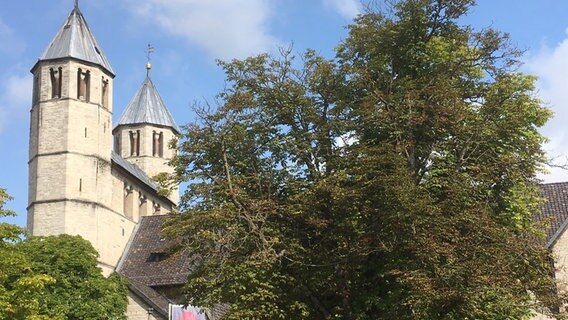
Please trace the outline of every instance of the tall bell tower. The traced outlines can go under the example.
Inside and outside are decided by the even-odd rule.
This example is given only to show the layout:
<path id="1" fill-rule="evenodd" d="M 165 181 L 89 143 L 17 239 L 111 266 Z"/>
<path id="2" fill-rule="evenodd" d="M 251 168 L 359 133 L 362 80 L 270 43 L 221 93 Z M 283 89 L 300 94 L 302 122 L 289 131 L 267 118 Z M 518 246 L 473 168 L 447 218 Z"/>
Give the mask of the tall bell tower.
<path id="1" fill-rule="evenodd" d="M 105 235 L 121 229 L 119 213 L 111 210 L 112 192 L 111 187 L 112 113 L 112 96 L 114 71 L 90 30 L 76 2 L 75 6 L 51 42 L 31 70 L 34 81 L 30 129 L 29 166 L 28 231 L 33 235 L 78 234 L 90 241 L 99 252 L 101 265 L 111 269 L 116 263 L 122 249 L 118 253 L 118 245 L 105 242 Z"/>

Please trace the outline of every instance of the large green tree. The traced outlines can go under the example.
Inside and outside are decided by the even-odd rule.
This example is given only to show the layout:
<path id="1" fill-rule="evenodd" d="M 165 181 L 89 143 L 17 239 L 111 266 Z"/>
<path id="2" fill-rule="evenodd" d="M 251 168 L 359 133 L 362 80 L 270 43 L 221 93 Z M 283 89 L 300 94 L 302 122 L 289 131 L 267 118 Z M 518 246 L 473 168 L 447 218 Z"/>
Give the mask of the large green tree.
<path id="1" fill-rule="evenodd" d="M 24 230 L 14 225 L 2 222 L 0 226 L 0 319 L 29 320 L 68 319 L 126 319 L 127 289 L 125 282 L 117 274 L 105 279 L 97 265 L 98 254 L 89 242 L 78 236 L 62 235 L 58 236 L 21 238 Z M 0 188 L 0 218 L 16 214 L 12 211 L 4 208 L 5 202 L 10 199 L 5 190 Z"/>
<path id="2" fill-rule="evenodd" d="M 336 59 L 327 60 L 308 50 L 299 63 L 286 49 L 279 58 L 265 55 L 220 64 L 227 74 L 227 87 L 218 97 L 219 107 L 197 106 L 199 121 L 184 128 L 179 155 L 173 160 L 178 179 L 188 181 L 181 208 L 184 214 L 166 229 L 203 258 L 185 286 L 195 305 L 210 306 L 220 301 L 231 304 L 230 319 L 332 319 L 524 319 L 533 309 L 545 305 L 551 313 L 560 304 L 550 272 L 549 255 L 539 241 L 532 219 L 539 202 L 536 175 L 545 160 L 540 144 L 545 140 L 537 130 L 551 115 L 534 94 L 534 78 L 517 72 L 519 52 L 510 46 L 507 35 L 488 28 L 478 32 L 457 22 L 473 4 L 473 0 L 404 0 L 393 3 L 386 12 L 370 11 L 358 17 L 349 28 L 349 35 L 338 47 Z"/>

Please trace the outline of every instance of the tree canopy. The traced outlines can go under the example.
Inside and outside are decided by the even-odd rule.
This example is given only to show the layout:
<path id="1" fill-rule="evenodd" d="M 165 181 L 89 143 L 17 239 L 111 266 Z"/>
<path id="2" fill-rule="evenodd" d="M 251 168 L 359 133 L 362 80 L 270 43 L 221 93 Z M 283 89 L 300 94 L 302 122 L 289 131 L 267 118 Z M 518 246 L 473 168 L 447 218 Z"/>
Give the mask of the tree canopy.
<path id="1" fill-rule="evenodd" d="M 489 28 L 478 31 L 458 23 L 475 2 L 471 0 L 401 0 L 383 12 L 370 10 L 354 20 L 334 59 L 326 59 L 309 50 L 297 60 L 289 49 L 276 57 L 266 54 L 219 64 L 226 72 L 227 86 L 218 96 L 219 106 L 197 105 L 199 120 L 184 127 L 179 154 L 171 163 L 176 166 L 176 179 L 190 183 L 182 198 L 181 217 L 165 229 L 203 257 L 185 287 L 193 305 L 211 306 L 220 301 L 231 305 L 230 319 L 525 319 L 540 305 L 553 313 L 560 302 L 550 273 L 549 254 L 539 240 L 531 217 L 539 207 L 537 174 L 546 160 L 540 145 L 546 140 L 538 131 L 551 115 L 534 93 L 534 77 L 517 72 L 521 52 L 510 45 L 508 35 Z"/>
<path id="2" fill-rule="evenodd" d="M 22 240 L 23 229 L 9 223 L 0 223 L 0 319 L 28 320 L 71 319 L 125 319 L 127 300 L 127 290 L 125 282 L 117 274 L 105 279 L 97 265 L 98 254 L 89 242 L 78 236 L 65 235 L 44 237 L 30 237 Z M 0 218 L 16 214 L 12 211 L 4 208 L 6 201 L 12 198 L 0 187 Z"/>

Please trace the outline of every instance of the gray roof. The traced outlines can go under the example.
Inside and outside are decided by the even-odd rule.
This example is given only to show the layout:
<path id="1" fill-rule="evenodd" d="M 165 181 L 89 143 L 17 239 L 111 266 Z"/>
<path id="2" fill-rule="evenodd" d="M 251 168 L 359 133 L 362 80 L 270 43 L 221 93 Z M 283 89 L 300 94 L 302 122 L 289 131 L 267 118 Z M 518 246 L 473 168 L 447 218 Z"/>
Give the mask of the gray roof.
<path id="1" fill-rule="evenodd" d="M 112 162 L 118 165 L 142 182 L 152 189 L 156 191 L 158 190 L 158 185 L 150 179 L 144 171 L 137 166 L 129 162 L 116 153 L 117 152 L 112 151 L 111 158 Z"/>
<path id="2" fill-rule="evenodd" d="M 197 260 L 196 256 L 190 253 L 187 249 L 174 252 L 170 252 L 171 247 L 176 245 L 180 242 L 177 240 L 166 239 L 162 232 L 162 227 L 165 222 L 175 218 L 175 215 L 142 216 L 132 242 L 125 253 L 124 259 L 121 263 L 119 272 L 127 278 L 136 280 L 143 284 L 153 287 L 166 286 L 181 286 L 185 284 L 189 275 L 195 267 Z M 152 254 L 164 254 L 164 258 L 155 261 L 150 259 Z"/>
<path id="3" fill-rule="evenodd" d="M 541 195 L 545 201 L 540 207 L 540 212 L 535 216 L 536 220 L 544 224 L 544 232 L 546 232 L 546 245 L 549 249 L 568 226 L 568 182 L 559 182 L 555 183 L 541 184 Z"/>
<path id="4" fill-rule="evenodd" d="M 65 58 L 73 58 L 98 65 L 105 69 L 109 72 L 114 75 L 114 72 L 111 66 L 90 30 L 84 17 L 77 6 L 71 12 L 71 13 L 57 33 L 55 37 L 48 46 L 39 59 L 41 61 Z"/>
<path id="5" fill-rule="evenodd" d="M 148 75 L 146 78 L 132 100 L 129 103 L 116 124 L 115 128 L 122 125 L 150 124 L 172 128 L 176 133 L 180 133 L 180 130 L 151 80 Z"/>
<path id="6" fill-rule="evenodd" d="M 153 289 L 157 287 L 171 286 L 179 288 L 184 285 L 194 263 L 194 258 L 187 250 L 174 254 L 168 255 L 166 259 L 159 261 L 153 261 L 149 259 L 153 253 L 165 253 L 174 242 L 165 240 L 162 234 L 162 224 L 173 216 L 163 215 L 141 217 L 130 244 L 125 251 L 117 270 L 120 274 L 128 279 L 129 289 L 153 307 L 159 313 L 167 317 L 169 303 L 176 303 Z"/>
<path id="7" fill-rule="evenodd" d="M 180 295 L 174 290 L 160 290 L 160 288 L 181 288 L 187 281 L 188 276 L 194 271 L 199 261 L 198 256 L 191 253 L 189 249 L 171 250 L 178 244 L 180 239 L 169 239 L 162 234 L 163 225 L 169 221 L 173 221 L 178 216 L 170 215 L 143 216 L 142 217 L 124 254 L 116 271 L 126 278 L 129 284 L 129 289 L 145 301 L 161 314 L 167 316 L 168 303 L 187 302 L 187 297 Z M 209 320 L 220 320 L 229 310 L 229 305 L 220 303 L 205 312 Z M 163 259 L 153 260 L 151 256 L 157 253 L 164 254 Z"/>

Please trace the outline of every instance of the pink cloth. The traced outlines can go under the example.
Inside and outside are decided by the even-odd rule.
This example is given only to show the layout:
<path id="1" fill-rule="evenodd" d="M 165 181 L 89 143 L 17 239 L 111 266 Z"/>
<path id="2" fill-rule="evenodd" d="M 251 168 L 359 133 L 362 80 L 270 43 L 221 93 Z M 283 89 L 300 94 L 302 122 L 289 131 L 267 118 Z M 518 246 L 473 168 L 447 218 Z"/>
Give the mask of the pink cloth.
<path id="1" fill-rule="evenodd" d="M 193 311 L 185 310 L 182 312 L 182 316 L 181 319 L 184 320 L 198 320 L 197 317 Z"/>
<path id="2" fill-rule="evenodd" d="M 197 307 L 189 306 L 185 307 L 182 305 L 170 305 L 170 318 L 168 319 L 175 320 L 207 320 L 205 313 Z"/>

